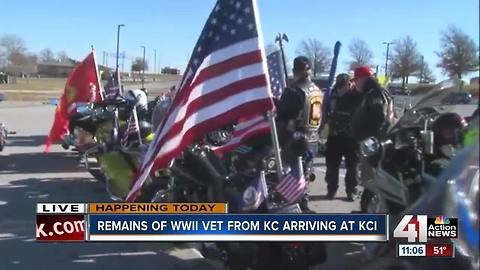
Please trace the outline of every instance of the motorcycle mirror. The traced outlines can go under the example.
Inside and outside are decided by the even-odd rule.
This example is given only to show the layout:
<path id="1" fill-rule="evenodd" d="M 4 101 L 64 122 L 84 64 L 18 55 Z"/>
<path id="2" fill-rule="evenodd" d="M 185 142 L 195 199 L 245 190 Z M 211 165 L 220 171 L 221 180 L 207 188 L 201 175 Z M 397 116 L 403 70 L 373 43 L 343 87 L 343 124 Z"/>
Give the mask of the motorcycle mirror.
<path id="1" fill-rule="evenodd" d="M 360 144 L 360 152 L 362 156 L 367 157 L 371 157 L 378 153 L 378 152 L 380 149 L 380 142 L 374 137 L 368 137 L 367 139 L 363 140 Z"/>

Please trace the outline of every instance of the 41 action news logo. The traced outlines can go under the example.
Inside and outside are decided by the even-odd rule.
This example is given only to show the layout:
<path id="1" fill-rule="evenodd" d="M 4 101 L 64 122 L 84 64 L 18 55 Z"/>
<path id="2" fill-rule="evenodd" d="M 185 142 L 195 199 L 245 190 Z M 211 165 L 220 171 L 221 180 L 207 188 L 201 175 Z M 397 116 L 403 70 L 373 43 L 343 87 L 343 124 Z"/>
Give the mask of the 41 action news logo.
<path id="1" fill-rule="evenodd" d="M 394 238 L 407 238 L 409 242 L 426 242 L 430 238 L 458 238 L 458 218 L 450 218 L 443 216 L 438 216 L 434 218 L 429 218 L 425 215 L 405 215 L 394 230 L 393 235 Z"/>

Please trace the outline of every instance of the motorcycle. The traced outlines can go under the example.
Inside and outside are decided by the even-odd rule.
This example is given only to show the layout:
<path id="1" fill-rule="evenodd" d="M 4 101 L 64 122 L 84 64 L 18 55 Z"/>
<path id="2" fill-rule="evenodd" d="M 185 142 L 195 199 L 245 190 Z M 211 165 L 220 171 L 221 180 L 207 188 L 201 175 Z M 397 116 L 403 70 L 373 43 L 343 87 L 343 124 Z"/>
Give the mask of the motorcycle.
<path id="1" fill-rule="evenodd" d="M 362 255 L 363 259 L 357 265 L 358 269 L 402 269 L 407 270 L 452 269 L 463 270 L 476 269 L 480 268 L 479 249 L 479 219 L 480 215 L 479 200 L 480 196 L 479 191 L 479 146 L 477 137 L 476 144 L 462 149 L 443 171 L 436 181 L 420 199 L 400 214 L 392 219 L 390 228 L 394 228 L 404 214 L 417 215 L 426 215 L 430 217 L 443 216 L 458 218 L 458 238 L 450 239 L 442 242 L 454 244 L 455 250 L 455 258 L 427 258 L 412 260 L 397 257 L 395 242 L 393 241 L 386 244 L 375 243 L 367 247 L 367 252 Z"/>
<path id="2" fill-rule="evenodd" d="M 443 82 L 433 88 L 411 109 L 405 112 L 403 116 L 388 130 L 383 138 L 370 137 L 360 143 L 360 152 L 373 168 L 375 177 L 365 184 L 365 188 L 372 192 L 374 196 L 368 203 L 369 212 L 380 213 L 389 213 L 395 215 L 403 211 L 418 200 L 434 182 L 437 177 L 455 153 L 453 147 L 446 147 L 438 148 L 434 139 L 437 135 L 433 130 L 436 120 L 448 113 L 444 111 L 442 100 L 453 91 L 458 91 L 461 86 L 461 82 L 454 80 Z"/>
<path id="3" fill-rule="evenodd" d="M 320 263 L 324 261 L 326 257 L 326 251 L 323 243 L 283 242 L 218 242 L 215 247 L 220 254 L 225 266 L 231 270 L 240 270 L 251 269 L 255 270 L 266 269 L 280 269 L 285 270 L 292 269 L 308 269 L 312 266 Z M 258 205 L 257 201 L 260 195 L 258 190 L 253 189 L 251 185 L 252 177 L 244 177 L 242 181 L 236 180 L 228 183 L 236 187 L 230 186 L 229 195 L 229 209 L 234 213 L 253 213 L 282 214 L 299 214 L 303 212 L 299 203 L 287 204 L 275 190 L 276 181 L 266 180 L 268 195 L 262 203 Z M 209 250 L 206 245 L 203 250 L 204 254 L 212 253 L 212 246 Z M 260 174 L 266 174 L 262 170 Z"/>
<path id="4" fill-rule="evenodd" d="M 6 144 L 6 140 L 8 135 L 12 134 L 16 134 L 16 132 L 7 130 L 5 124 L 4 124 L 0 122 L 0 152 L 2 152 Z M 0 94 L 0 101 L 1 103 L 4 99 L 5 101 L 5 96 L 1 93 Z"/>
<path id="5" fill-rule="evenodd" d="M 6 143 L 6 138 L 8 133 L 4 124 L 2 123 L 0 123 L 0 152 L 3 151 L 4 148 Z M 0 93 L 0 102 L 4 100 L 5 99 L 4 95 Z"/>

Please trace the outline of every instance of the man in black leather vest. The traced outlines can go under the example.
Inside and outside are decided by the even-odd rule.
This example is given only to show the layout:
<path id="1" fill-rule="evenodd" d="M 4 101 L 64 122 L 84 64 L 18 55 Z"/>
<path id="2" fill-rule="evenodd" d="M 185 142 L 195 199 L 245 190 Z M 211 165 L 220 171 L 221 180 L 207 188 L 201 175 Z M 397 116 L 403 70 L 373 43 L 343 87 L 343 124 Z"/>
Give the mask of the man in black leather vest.
<path id="1" fill-rule="evenodd" d="M 335 85 L 332 91 L 327 121 L 329 128 L 326 152 L 325 151 L 326 165 L 326 172 L 325 179 L 327 183 L 327 199 L 333 199 L 338 189 L 339 175 L 339 168 L 343 157 L 345 160 L 346 173 L 345 178 L 345 186 L 348 201 L 353 201 L 353 196 L 356 191 L 357 181 L 357 168 L 358 160 L 357 151 L 358 145 L 353 136 L 350 127 L 354 113 L 362 101 L 362 95 L 354 87 L 348 74 L 341 74 L 337 76 Z"/>

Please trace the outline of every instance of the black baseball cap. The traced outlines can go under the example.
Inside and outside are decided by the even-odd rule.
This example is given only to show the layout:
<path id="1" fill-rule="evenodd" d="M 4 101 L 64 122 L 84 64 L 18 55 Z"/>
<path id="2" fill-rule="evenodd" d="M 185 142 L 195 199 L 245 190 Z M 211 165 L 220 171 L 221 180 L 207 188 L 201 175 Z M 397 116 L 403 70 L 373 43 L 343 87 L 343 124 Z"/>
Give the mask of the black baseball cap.
<path id="1" fill-rule="evenodd" d="M 310 70 L 311 66 L 310 62 L 308 58 L 304 56 L 299 56 L 294 59 L 293 68 L 293 70 L 298 71 L 305 71 Z"/>
<path id="2" fill-rule="evenodd" d="M 342 74 L 337 75 L 335 83 L 338 86 L 342 86 L 346 84 L 348 82 L 352 80 L 352 79 L 349 74 L 345 73 L 340 73 Z"/>

